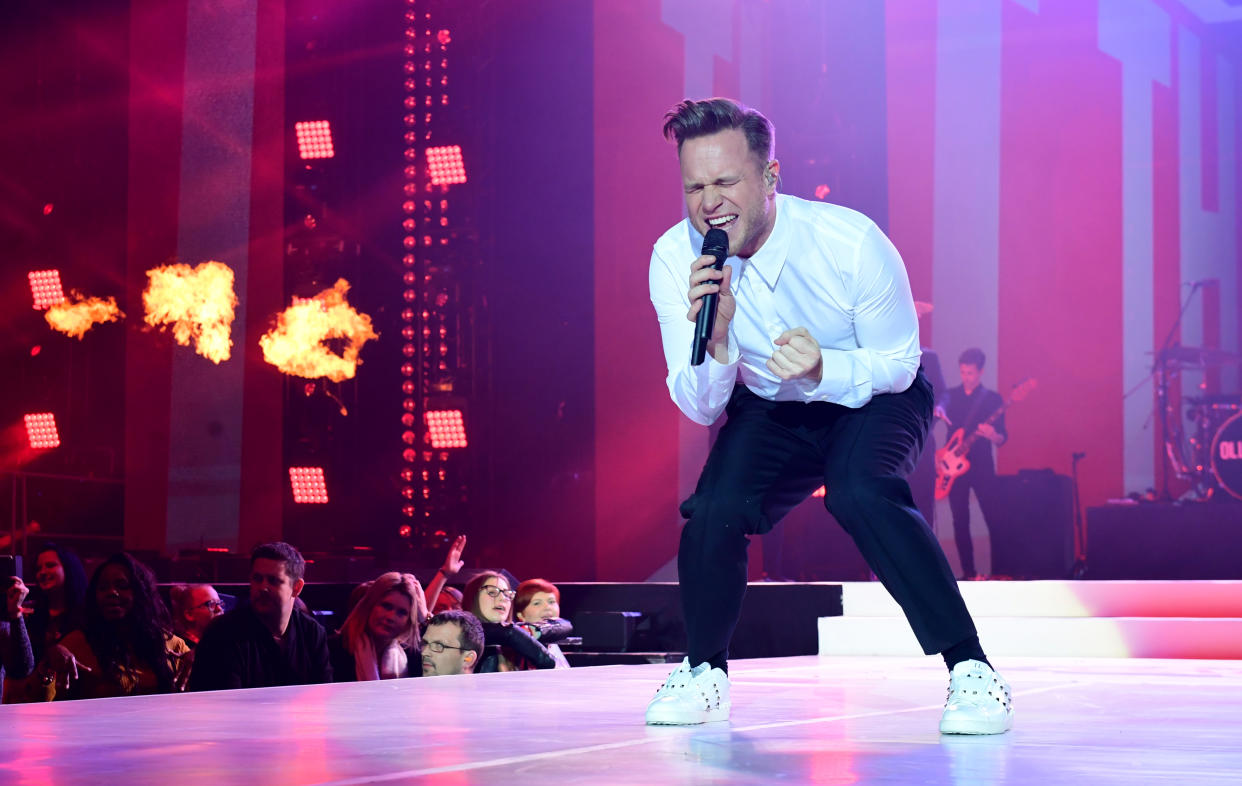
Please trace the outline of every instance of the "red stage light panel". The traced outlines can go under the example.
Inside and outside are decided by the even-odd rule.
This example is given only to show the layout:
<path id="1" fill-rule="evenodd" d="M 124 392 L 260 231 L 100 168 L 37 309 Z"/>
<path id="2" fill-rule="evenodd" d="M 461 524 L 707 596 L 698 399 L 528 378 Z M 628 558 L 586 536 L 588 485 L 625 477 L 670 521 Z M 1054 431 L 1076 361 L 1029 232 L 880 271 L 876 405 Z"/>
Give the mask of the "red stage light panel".
<path id="1" fill-rule="evenodd" d="M 425 412 L 425 421 L 433 448 L 441 449 L 446 448 L 465 448 L 468 443 L 461 410 L 438 410 Z"/>
<path id="2" fill-rule="evenodd" d="M 426 149 L 426 161 L 431 183 L 435 185 L 447 185 L 458 184 L 467 182 L 466 174 L 460 146 L 431 147 Z"/>
<path id="3" fill-rule="evenodd" d="M 30 447 L 36 449 L 46 449 L 60 446 L 60 440 L 54 414 L 50 413 L 32 413 L 23 415 Z"/>
<path id="4" fill-rule="evenodd" d="M 295 123 L 295 127 L 299 152 L 301 159 L 321 159 L 334 157 L 334 150 L 330 122 L 326 120 L 317 121 L 302 121 Z"/>
<path id="5" fill-rule="evenodd" d="M 66 299 L 63 290 L 58 270 L 29 271 L 28 276 L 33 299 L 33 308 L 37 310 L 44 310 L 62 302 Z"/>
<path id="6" fill-rule="evenodd" d="M 289 473 L 292 490 L 295 503 L 323 504 L 329 502 L 323 467 L 289 467 Z"/>

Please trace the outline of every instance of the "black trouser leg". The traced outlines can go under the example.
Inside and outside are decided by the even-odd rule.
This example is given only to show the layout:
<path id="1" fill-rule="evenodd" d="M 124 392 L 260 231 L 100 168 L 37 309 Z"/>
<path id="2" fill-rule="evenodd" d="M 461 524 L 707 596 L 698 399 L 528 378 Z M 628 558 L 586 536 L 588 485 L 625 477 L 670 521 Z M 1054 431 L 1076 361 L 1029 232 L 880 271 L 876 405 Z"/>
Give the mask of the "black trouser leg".
<path id="1" fill-rule="evenodd" d="M 921 374 L 905 393 L 875 396 L 865 407 L 842 412 L 827 435 L 825 463 L 826 506 L 853 538 L 869 565 L 903 610 L 925 654 L 940 652 L 977 634 L 946 559 L 929 526 L 914 505 L 909 486 L 904 479 L 911 457 L 917 455 L 930 427 L 932 403 L 930 386 Z"/>
<path id="2" fill-rule="evenodd" d="M 975 574 L 973 543 L 971 532 L 970 495 L 972 483 L 972 472 L 970 470 L 956 479 L 949 493 L 950 506 L 952 514 L 955 544 L 959 555 L 963 576 L 969 578 Z"/>
<path id="3" fill-rule="evenodd" d="M 818 451 L 798 417 L 805 404 L 768 402 L 738 385 L 727 409 L 728 418 L 711 450 L 694 495 L 683 503 L 680 510 L 687 520 L 682 533 L 678 557 L 679 577 L 691 667 L 706 662 L 723 668 L 746 588 L 748 536 L 764 533 L 820 484 Z"/>

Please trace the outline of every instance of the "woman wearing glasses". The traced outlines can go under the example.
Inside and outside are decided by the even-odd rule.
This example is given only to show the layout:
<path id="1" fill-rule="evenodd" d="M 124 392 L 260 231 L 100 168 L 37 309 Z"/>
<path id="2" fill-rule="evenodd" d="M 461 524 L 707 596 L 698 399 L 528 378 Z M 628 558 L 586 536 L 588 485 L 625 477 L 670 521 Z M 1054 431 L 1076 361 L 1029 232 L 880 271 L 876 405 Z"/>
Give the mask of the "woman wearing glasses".
<path id="1" fill-rule="evenodd" d="M 172 607 L 174 630 L 192 650 L 196 646 L 210 622 L 225 612 L 224 606 L 216 590 L 209 584 L 184 585 L 175 585 L 170 588 L 170 598 Z"/>
<path id="2" fill-rule="evenodd" d="M 419 629 L 429 616 L 422 587 L 413 575 L 389 571 L 373 582 L 345 620 L 338 635 L 329 637 L 328 646 L 335 681 L 363 681 L 418 676 L 421 670 Z"/>
<path id="3" fill-rule="evenodd" d="M 485 636 L 485 652 L 475 673 L 514 670 L 514 663 L 524 659 L 539 669 L 556 668 L 556 661 L 543 645 L 524 630 L 512 624 L 515 592 L 502 574 L 488 571 L 477 574 L 467 585 L 463 594 L 466 606 L 482 623 Z"/>

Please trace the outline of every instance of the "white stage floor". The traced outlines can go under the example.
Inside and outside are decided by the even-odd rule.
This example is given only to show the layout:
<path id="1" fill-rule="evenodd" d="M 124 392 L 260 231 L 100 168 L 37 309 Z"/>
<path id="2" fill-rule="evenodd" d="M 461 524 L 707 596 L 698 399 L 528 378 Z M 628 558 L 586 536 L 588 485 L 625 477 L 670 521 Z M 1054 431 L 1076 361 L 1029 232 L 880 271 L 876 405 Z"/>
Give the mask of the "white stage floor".
<path id="1" fill-rule="evenodd" d="M 940 658 L 806 657 L 733 662 L 733 721 L 692 728 L 645 727 L 642 710 L 670 666 L 628 666 L 302 687 L 0 707 L 0 783 L 365 783 L 427 780 L 439 783 L 553 784 L 768 783 L 871 784 L 1236 784 L 1242 781 L 1242 661 L 1009 658 L 997 663 L 1014 688 L 1017 719 L 1013 732 L 996 737 L 941 737 L 936 729 L 948 678 Z"/>

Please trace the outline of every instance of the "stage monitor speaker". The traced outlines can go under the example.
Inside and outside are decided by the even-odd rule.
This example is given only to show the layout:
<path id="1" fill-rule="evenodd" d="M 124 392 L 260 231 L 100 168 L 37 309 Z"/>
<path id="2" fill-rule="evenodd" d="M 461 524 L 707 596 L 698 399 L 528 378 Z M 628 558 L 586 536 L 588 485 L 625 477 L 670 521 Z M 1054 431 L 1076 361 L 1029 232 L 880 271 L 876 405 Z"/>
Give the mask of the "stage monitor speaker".
<path id="1" fill-rule="evenodd" d="M 1072 482 L 1070 477 L 1056 474 L 1050 469 L 1037 470 L 1021 470 L 1015 475 L 997 475 L 993 492 L 983 513 L 987 520 L 992 546 L 992 575 L 1020 579 L 1063 579 L 1069 576 L 1073 561 L 1073 519 Z"/>

